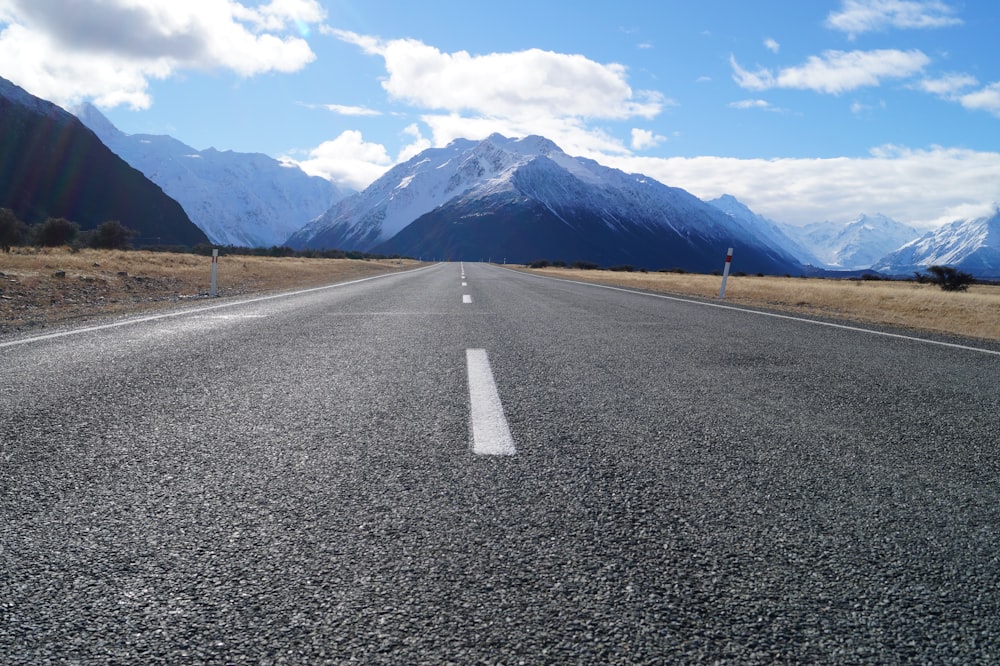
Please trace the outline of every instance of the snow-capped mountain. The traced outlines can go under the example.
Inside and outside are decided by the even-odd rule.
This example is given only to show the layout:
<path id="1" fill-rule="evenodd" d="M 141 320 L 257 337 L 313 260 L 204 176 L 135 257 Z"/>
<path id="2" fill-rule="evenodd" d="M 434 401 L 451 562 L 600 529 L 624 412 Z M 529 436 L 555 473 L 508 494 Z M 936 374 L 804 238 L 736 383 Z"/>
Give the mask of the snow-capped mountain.
<path id="1" fill-rule="evenodd" d="M 71 114 L 54 104 L 34 96 L 6 79 L 0 78 L 0 208 L 10 208 L 18 218 L 28 223 L 38 223 L 50 217 L 63 217 L 79 224 L 82 230 L 93 229 L 107 221 L 116 220 L 138 233 L 134 241 L 137 245 L 154 244 L 193 245 L 207 240 L 206 236 L 189 218 L 181 206 L 160 188 L 106 147 L 96 135 Z"/>
<path id="2" fill-rule="evenodd" d="M 729 215 L 738 223 L 744 226 L 749 234 L 759 236 L 773 246 L 781 248 L 804 264 L 819 266 L 823 264 L 815 255 L 793 239 L 776 222 L 756 213 L 732 195 L 725 194 L 717 198 L 706 202 Z"/>
<path id="3" fill-rule="evenodd" d="M 255 247 L 267 247 L 282 244 L 289 235 L 323 212 L 347 194 L 325 179 L 308 175 L 296 166 L 284 163 L 262 154 L 219 151 L 211 148 L 199 151 L 169 136 L 122 133 L 92 105 L 86 104 L 76 110 L 76 115 L 113 151 L 148 177 L 179 202 L 193 221 L 216 244 Z"/>
<path id="4" fill-rule="evenodd" d="M 728 246 L 738 247 L 737 270 L 760 272 L 785 272 L 802 268 L 794 257 L 734 222 L 732 218 L 683 190 L 666 186 L 651 178 L 607 168 L 591 160 L 569 156 L 549 140 L 539 136 L 511 139 L 495 134 L 482 141 L 456 140 L 444 148 L 428 150 L 389 171 L 364 191 L 344 200 L 288 239 L 292 247 L 329 247 L 452 259 L 495 259 L 521 263 L 541 258 L 570 261 L 585 260 L 605 265 L 624 264 L 650 268 L 680 267 L 701 271 L 720 270 Z"/>
<path id="5" fill-rule="evenodd" d="M 826 268 L 849 269 L 868 269 L 882 257 L 919 236 L 919 232 L 913 228 L 880 214 L 870 215 L 861 214 L 856 220 L 843 224 L 821 222 L 799 227 L 788 225 L 783 227 L 785 233 L 817 258 Z"/>
<path id="6" fill-rule="evenodd" d="M 983 278 L 1000 278 L 1000 208 L 990 217 L 955 221 L 928 233 L 885 256 L 875 263 L 874 268 L 882 272 L 897 274 L 907 274 L 925 269 L 933 265 L 944 265 L 956 268 Z"/>

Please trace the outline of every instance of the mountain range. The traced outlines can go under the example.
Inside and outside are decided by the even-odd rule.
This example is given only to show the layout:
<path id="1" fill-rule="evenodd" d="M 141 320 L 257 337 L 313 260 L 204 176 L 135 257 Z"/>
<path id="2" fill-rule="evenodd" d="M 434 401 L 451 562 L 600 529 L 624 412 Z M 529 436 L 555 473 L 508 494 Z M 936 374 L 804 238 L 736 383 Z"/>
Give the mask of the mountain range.
<path id="1" fill-rule="evenodd" d="M 31 95 L 6 79 L 0 78 L 0 208 L 10 208 L 19 219 L 32 225 L 54 216 L 77 222 L 82 230 L 92 229 L 107 221 L 116 220 L 138 233 L 134 241 L 137 245 L 150 244 L 194 245 L 208 240 L 176 201 L 107 148 L 96 135 L 71 114 L 51 103 Z"/>
<path id="2" fill-rule="evenodd" d="M 242 153 L 209 149 L 199 151 L 168 135 L 127 134 L 119 130 L 94 106 L 87 102 L 73 111 L 114 152 L 149 178 L 180 203 L 192 220 L 214 244 L 253 247 L 268 247 L 282 244 L 288 236 L 348 194 L 326 179 L 307 175 L 297 166 L 257 153 Z"/>
<path id="3" fill-rule="evenodd" d="M 947 265 L 979 277 L 1000 278 L 1000 208 L 992 216 L 951 222 L 910 242 L 876 261 L 873 266 L 875 270 L 893 274 L 907 274 L 921 271 L 932 265 Z"/>
<path id="4" fill-rule="evenodd" d="M 708 202 L 639 174 L 627 174 L 586 159 L 568 156 L 548 139 L 536 136 L 512 139 L 495 134 L 482 141 L 457 140 L 443 148 L 431 148 L 389 171 L 362 192 L 351 194 L 290 164 L 263 155 L 194 149 L 169 136 L 124 134 L 89 104 L 77 109 L 82 120 L 0 77 L 0 207 L 11 208 L 20 219 L 33 224 L 49 217 L 67 217 L 87 230 L 114 219 L 139 232 L 136 243 L 192 245 L 204 242 L 260 247 L 285 243 L 297 248 L 333 248 L 441 259 L 490 259 L 524 263 L 539 258 L 652 268 L 676 267 L 705 273 L 718 270 L 727 247 L 737 247 L 734 265 L 744 272 L 822 274 L 824 270 L 873 270 L 903 276 L 935 264 L 949 265 L 982 277 L 1000 277 L 1000 212 L 974 220 L 959 220 L 921 236 L 914 229 L 882 215 L 863 215 L 847 224 L 817 223 L 798 228 L 768 220 L 729 195 Z"/>
<path id="5" fill-rule="evenodd" d="M 541 258 L 566 261 L 585 260 L 608 266 L 625 264 L 652 269 L 677 267 L 706 273 L 723 268 L 727 247 L 740 247 L 738 264 L 744 272 L 784 273 L 801 269 L 801 265 L 790 253 L 682 189 L 669 187 L 648 177 L 605 167 L 592 160 L 569 156 L 547 139 L 535 135 L 516 139 L 495 134 L 481 141 L 457 139 L 446 147 L 429 149 L 388 171 L 364 191 L 346 198 L 291 236 L 287 244 L 300 248 L 339 248 L 440 259 L 467 260 L 493 259 L 523 264 Z"/>
<path id="6" fill-rule="evenodd" d="M 785 226 L 784 231 L 801 246 L 805 248 L 819 261 L 818 265 L 826 268 L 850 270 L 871 268 L 882 257 L 921 236 L 917 230 L 881 214 L 863 215 L 845 224 L 837 224 L 829 222 L 819 222 L 799 227 Z"/>

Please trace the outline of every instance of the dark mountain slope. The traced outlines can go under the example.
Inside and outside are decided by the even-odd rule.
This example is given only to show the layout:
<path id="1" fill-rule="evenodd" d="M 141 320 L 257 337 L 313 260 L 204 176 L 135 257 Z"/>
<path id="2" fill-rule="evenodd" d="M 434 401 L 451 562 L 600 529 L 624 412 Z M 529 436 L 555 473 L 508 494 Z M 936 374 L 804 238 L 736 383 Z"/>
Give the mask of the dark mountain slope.
<path id="1" fill-rule="evenodd" d="M 136 244 L 174 244 L 191 245 L 207 241 L 205 234 L 194 225 L 177 202 L 165 195 L 162 190 L 112 152 L 74 116 L 54 105 L 34 97 L 4 79 L 0 79 L 0 207 L 11 208 L 19 218 L 29 223 L 36 223 L 50 217 L 64 217 L 80 224 L 82 229 L 92 229 L 109 220 L 117 220 L 138 232 Z"/>

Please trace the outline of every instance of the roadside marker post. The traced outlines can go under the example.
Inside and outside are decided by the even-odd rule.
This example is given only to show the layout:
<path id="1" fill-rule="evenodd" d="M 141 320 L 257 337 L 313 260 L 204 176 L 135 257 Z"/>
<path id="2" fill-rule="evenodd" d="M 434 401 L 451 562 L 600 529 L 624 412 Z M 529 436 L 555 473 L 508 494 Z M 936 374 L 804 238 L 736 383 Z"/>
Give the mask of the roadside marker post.
<path id="1" fill-rule="evenodd" d="M 724 299 L 727 281 L 730 271 L 733 253 L 733 248 L 728 248 L 722 279 L 722 281 L 719 296 L 719 300 Z"/>
<path id="2" fill-rule="evenodd" d="M 211 277 L 210 298 L 215 298 L 217 294 L 217 277 L 218 255 L 218 249 L 213 249 L 212 258 Z"/>

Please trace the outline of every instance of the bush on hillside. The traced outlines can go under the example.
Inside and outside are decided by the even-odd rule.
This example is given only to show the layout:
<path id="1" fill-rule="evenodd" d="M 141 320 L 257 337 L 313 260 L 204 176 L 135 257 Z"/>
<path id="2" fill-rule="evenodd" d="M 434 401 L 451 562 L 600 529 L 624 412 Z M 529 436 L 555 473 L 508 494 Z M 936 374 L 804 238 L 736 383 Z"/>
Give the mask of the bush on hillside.
<path id="1" fill-rule="evenodd" d="M 94 230 L 79 235 L 85 236 L 85 246 L 100 249 L 122 250 L 131 248 L 131 240 L 139 234 L 116 220 L 111 220 L 103 223 Z"/>
<path id="2" fill-rule="evenodd" d="M 29 233 L 29 227 L 18 219 L 13 211 L 7 207 L 0 209 L 0 248 L 5 253 L 9 253 L 12 246 L 22 243 Z"/>
<path id="3" fill-rule="evenodd" d="M 35 245 L 46 247 L 55 247 L 71 244 L 76 238 L 79 232 L 79 225 L 64 218 L 48 218 L 47 220 L 34 226 L 32 230 Z"/>

